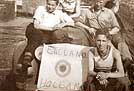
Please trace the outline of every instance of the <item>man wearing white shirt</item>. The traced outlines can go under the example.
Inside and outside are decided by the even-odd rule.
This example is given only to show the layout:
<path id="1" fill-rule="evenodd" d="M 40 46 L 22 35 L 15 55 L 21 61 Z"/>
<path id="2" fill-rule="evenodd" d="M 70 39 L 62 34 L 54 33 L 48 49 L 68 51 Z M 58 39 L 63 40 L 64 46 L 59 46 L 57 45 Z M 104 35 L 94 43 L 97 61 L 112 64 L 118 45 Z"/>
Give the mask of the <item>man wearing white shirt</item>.
<path id="1" fill-rule="evenodd" d="M 74 26 L 74 22 L 71 17 L 67 15 L 68 14 L 62 12 L 61 10 L 57 10 L 56 8 L 59 2 L 57 1 L 59 0 L 47 0 L 47 4 L 46 8 L 45 6 L 40 6 L 37 8 L 33 17 L 33 23 L 29 24 L 27 27 L 26 32 L 26 36 L 28 40 L 27 45 L 23 53 L 20 58 L 19 63 L 19 65 L 22 65 L 22 70 L 24 65 L 25 66 L 27 67 L 31 66 L 31 62 L 34 57 L 34 52 L 37 47 L 43 43 L 50 44 L 50 43 L 54 43 L 55 37 L 53 33 L 56 30 L 63 28 L 65 26 Z"/>
<path id="2" fill-rule="evenodd" d="M 60 10 L 53 10 L 49 7 L 52 7 L 48 4 L 50 3 L 48 3 L 46 10 L 44 6 L 39 6 L 37 9 L 33 18 L 34 18 L 34 26 L 36 29 L 40 29 L 50 31 L 54 31 L 56 27 L 59 28 L 61 28 L 67 25 L 74 25 L 73 22 L 72 18 L 70 17 L 65 13 L 64 13 Z M 54 9 L 57 7 L 53 8 Z M 52 4 L 51 2 L 50 4 Z"/>

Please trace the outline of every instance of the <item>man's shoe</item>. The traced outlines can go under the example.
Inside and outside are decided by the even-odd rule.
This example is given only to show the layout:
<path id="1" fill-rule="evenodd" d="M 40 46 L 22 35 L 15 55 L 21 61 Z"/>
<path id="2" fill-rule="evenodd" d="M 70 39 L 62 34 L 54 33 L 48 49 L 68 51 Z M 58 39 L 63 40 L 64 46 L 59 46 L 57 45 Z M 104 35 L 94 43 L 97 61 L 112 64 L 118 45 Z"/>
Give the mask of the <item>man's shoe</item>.
<path id="1" fill-rule="evenodd" d="M 31 56 L 25 56 L 23 61 L 23 65 L 28 66 L 26 67 L 31 67 L 31 60 L 32 60 Z"/>
<path id="2" fill-rule="evenodd" d="M 28 66 L 26 67 L 31 67 L 32 55 L 30 52 L 25 52 L 24 56 L 23 65 Z"/>

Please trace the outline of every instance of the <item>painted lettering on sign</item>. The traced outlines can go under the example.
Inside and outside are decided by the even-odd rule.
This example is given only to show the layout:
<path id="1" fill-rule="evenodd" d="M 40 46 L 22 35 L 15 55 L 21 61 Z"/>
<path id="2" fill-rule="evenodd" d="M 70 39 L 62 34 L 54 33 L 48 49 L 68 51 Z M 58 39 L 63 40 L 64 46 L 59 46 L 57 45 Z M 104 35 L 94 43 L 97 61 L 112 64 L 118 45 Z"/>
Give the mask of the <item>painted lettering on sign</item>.
<path id="1" fill-rule="evenodd" d="M 68 89 L 80 89 L 81 87 L 80 83 L 76 82 L 73 83 L 69 82 L 67 84 L 63 82 L 53 81 L 49 80 L 45 80 L 44 84 L 43 82 L 41 88 L 55 88 Z"/>
<path id="2" fill-rule="evenodd" d="M 39 89 L 60 89 L 77 90 L 81 90 L 81 88 L 83 81 L 83 73 L 82 75 L 83 68 L 82 70 L 83 65 L 82 61 L 83 61 L 89 58 L 89 48 L 84 46 L 69 44 L 53 44 L 51 45 L 44 45 L 42 56 L 40 69 L 38 82 L 37 87 Z"/>
<path id="3" fill-rule="evenodd" d="M 58 47 L 48 46 L 47 53 L 51 55 L 55 55 L 64 56 L 79 57 L 86 58 L 88 57 L 88 51 L 86 52 L 81 52 L 74 50 L 69 50 L 62 48 Z"/>

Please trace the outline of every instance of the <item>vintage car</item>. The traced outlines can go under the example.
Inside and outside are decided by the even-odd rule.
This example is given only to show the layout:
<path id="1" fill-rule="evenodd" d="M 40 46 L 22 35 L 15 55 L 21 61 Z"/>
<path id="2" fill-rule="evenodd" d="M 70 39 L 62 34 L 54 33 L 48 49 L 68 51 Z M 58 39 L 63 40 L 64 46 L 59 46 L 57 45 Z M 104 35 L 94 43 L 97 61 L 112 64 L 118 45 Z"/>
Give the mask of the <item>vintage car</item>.
<path id="1" fill-rule="evenodd" d="M 36 57 L 32 62 L 32 67 L 30 67 L 27 69 L 28 71 L 27 75 L 32 74 L 32 76 L 28 77 L 23 74 L 19 74 L 17 71 L 17 67 L 19 66 L 15 66 L 18 64 L 18 60 L 23 52 L 27 44 L 27 39 L 23 41 L 22 41 L 17 44 L 15 48 L 13 57 L 14 65 L 14 72 L 16 75 L 16 84 L 17 88 L 23 89 L 24 87 L 26 90 L 27 91 L 32 91 L 36 89 L 37 88 L 35 84 L 33 83 L 37 83 L 38 71 L 39 73 L 40 55 L 41 57 L 43 47 L 41 46 L 38 47 L 35 52 Z M 72 44 L 84 46 L 89 46 L 90 42 L 89 44 L 89 36 L 87 32 L 86 30 L 85 32 L 85 29 L 78 27 L 73 27 L 67 26 L 60 30 L 56 31 L 55 30 L 55 35 L 57 35 L 56 41 L 58 44 L 62 44 L 66 43 L 66 45 L 70 45 Z M 55 91 L 54 89 L 53 91 Z M 70 89 L 69 91 L 71 91 Z"/>

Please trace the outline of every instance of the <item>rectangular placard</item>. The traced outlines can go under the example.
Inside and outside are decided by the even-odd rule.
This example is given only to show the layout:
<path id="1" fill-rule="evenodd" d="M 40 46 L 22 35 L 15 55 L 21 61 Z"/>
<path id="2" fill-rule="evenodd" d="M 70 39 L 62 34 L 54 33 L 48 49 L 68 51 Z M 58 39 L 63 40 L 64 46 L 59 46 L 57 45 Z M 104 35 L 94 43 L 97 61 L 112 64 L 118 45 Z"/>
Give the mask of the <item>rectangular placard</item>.
<path id="1" fill-rule="evenodd" d="M 37 88 L 40 89 L 44 88 L 45 89 L 58 89 L 56 88 L 61 89 L 76 90 L 80 90 L 82 85 L 83 80 L 82 65 L 82 60 L 86 58 L 87 60 L 88 56 L 88 50 L 85 51 L 85 49 L 88 49 L 88 47 L 78 45 L 68 44 L 53 44 L 51 45 L 44 45 L 43 52 L 42 56 L 40 69 L 38 83 Z"/>

